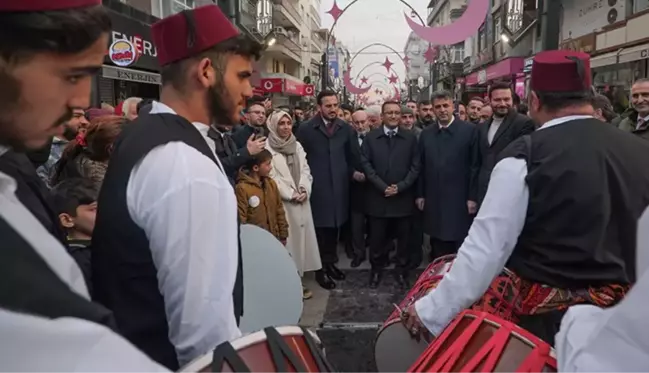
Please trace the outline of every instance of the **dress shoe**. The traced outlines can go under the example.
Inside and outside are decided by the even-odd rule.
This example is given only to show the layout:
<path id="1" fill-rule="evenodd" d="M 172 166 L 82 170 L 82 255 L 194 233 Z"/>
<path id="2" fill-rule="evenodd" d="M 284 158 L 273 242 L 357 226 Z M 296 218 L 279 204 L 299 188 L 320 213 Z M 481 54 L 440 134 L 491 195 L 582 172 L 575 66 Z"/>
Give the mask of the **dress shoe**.
<path id="1" fill-rule="evenodd" d="M 327 290 L 331 290 L 335 288 L 336 286 L 335 282 L 334 282 L 326 272 L 322 270 L 318 270 L 315 274 L 315 278 L 317 283 L 323 288 Z"/>
<path id="2" fill-rule="evenodd" d="M 330 277 L 334 280 L 344 280 L 345 278 L 345 274 L 333 264 L 331 264 L 326 266 L 325 271 L 328 275 Z"/>
<path id="3" fill-rule="evenodd" d="M 376 289 L 379 285 L 381 281 L 382 277 L 382 273 L 380 272 L 371 272 L 370 281 L 370 288 L 372 289 Z"/>
<path id="4" fill-rule="evenodd" d="M 363 263 L 365 259 L 364 258 L 356 257 L 352 260 L 351 264 L 351 268 L 357 268 Z"/>
<path id="5" fill-rule="evenodd" d="M 402 289 L 406 289 L 410 287 L 409 280 L 407 274 L 403 273 L 397 273 L 399 274 L 395 274 L 395 280 L 398 286 Z"/>

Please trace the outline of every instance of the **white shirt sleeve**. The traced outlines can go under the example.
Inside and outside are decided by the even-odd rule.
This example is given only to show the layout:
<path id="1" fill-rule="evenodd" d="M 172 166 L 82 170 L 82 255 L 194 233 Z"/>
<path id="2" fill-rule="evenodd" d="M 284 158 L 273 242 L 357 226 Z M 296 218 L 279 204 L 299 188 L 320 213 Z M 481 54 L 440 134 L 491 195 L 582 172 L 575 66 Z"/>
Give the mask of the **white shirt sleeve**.
<path id="1" fill-rule="evenodd" d="M 560 372 L 640 372 L 649 370 L 649 319 L 645 316 L 649 305 L 649 258 L 647 254 L 649 248 L 649 207 L 639 219 L 637 245 L 637 272 L 639 279 L 623 300 L 616 306 L 604 309 L 589 305 L 580 305 L 571 307 L 562 320 L 560 330 L 555 339 L 558 367 Z"/>
<path id="2" fill-rule="evenodd" d="M 415 303 L 415 308 L 422 322 L 433 335 L 439 335 L 455 316 L 475 302 L 483 295 L 495 277 L 501 272 L 514 249 L 525 222 L 529 197 L 529 192 L 525 180 L 527 173 L 527 165 L 524 160 L 513 158 L 505 158 L 496 165 L 492 173 L 485 199 L 469 231 L 468 235 L 459 250 L 454 264 L 435 289 Z"/>
<path id="3" fill-rule="evenodd" d="M 175 346 L 179 362 L 181 366 L 210 351 L 223 342 L 237 338 L 241 335 L 234 316 L 233 293 L 238 261 L 237 213 L 236 198 L 228 180 L 213 162 L 195 149 L 183 143 L 173 142 L 158 147 L 151 151 L 132 171 L 127 188 L 127 202 L 130 214 L 135 223 L 144 230 L 149 240 L 154 263 L 157 269 L 159 288 L 164 298 L 171 342 Z"/>
<path id="4" fill-rule="evenodd" d="M 126 340 L 106 327 L 82 319 L 68 318 L 50 319 L 0 310 L 0 371 L 53 372 L 167 372 L 168 370 L 153 361 Z"/>

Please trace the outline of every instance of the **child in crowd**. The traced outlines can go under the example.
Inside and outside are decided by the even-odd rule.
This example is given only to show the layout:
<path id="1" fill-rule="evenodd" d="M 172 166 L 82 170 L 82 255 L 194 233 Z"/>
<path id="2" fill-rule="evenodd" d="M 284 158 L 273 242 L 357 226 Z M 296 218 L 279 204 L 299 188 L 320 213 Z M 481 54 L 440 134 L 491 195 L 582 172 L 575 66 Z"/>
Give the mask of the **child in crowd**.
<path id="1" fill-rule="evenodd" d="M 288 237 L 288 224 L 277 184 L 268 176 L 272 168 L 271 162 L 272 156 L 268 150 L 265 150 L 254 156 L 243 166 L 238 175 L 238 181 L 235 188 L 237 198 L 239 215 L 241 224 L 252 224 L 267 230 L 285 245 Z"/>
<path id="2" fill-rule="evenodd" d="M 79 266 L 82 272 L 88 288 L 91 292 L 91 255 L 90 244 L 95 223 L 98 192 L 93 182 L 82 178 L 71 178 L 63 181 L 55 186 L 52 191 L 52 200 L 55 212 L 58 216 L 60 225 L 66 232 L 68 250 Z"/>

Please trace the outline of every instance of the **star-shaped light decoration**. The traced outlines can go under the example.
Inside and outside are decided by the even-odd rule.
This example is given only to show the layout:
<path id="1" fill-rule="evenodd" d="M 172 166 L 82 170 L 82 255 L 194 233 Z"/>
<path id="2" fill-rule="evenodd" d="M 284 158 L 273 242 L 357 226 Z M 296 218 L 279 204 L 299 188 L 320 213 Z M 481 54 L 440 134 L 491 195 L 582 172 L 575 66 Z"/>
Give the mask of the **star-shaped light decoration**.
<path id="1" fill-rule="evenodd" d="M 393 74 L 388 78 L 390 84 L 396 84 L 398 80 L 398 77 Z"/>
<path id="2" fill-rule="evenodd" d="M 375 93 L 378 95 L 381 91 L 377 88 L 376 90 L 375 88 Z"/>
<path id="3" fill-rule="evenodd" d="M 339 8 L 336 1 L 334 0 L 334 2 L 331 9 L 328 11 L 326 13 L 331 15 L 335 22 L 339 19 L 343 12 L 343 10 Z"/>
<path id="4" fill-rule="evenodd" d="M 364 75 L 361 79 L 361 85 L 363 84 L 367 84 L 368 82 L 368 77 L 367 79 Z"/>
<path id="5" fill-rule="evenodd" d="M 407 69 L 409 67 L 409 63 L 411 59 L 407 56 L 406 55 L 403 59 L 403 62 Z"/>
<path id="6" fill-rule="evenodd" d="M 385 67 L 388 72 L 390 72 L 391 67 L 394 65 L 389 59 L 390 58 L 386 57 L 385 62 L 381 65 Z"/>
<path id="7" fill-rule="evenodd" d="M 437 56 L 437 51 L 434 49 L 433 48 L 431 44 L 429 44 L 429 46 L 423 56 L 424 56 L 426 62 L 430 64 L 434 62 Z"/>

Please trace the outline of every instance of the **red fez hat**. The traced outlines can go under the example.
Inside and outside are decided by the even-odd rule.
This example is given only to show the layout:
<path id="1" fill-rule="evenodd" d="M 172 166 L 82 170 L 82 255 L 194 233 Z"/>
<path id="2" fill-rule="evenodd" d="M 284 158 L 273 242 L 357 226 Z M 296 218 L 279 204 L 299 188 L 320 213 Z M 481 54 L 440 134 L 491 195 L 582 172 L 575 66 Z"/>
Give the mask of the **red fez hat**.
<path id="1" fill-rule="evenodd" d="M 158 62 L 163 66 L 198 54 L 226 40 L 239 35 L 239 31 L 222 12 L 217 5 L 207 5 L 191 10 L 187 10 L 163 19 L 152 25 L 152 37 L 157 50 Z"/>
<path id="2" fill-rule="evenodd" d="M 565 50 L 552 50 L 538 53 L 534 58 L 533 62 L 530 86 L 531 90 L 542 92 L 581 92 L 590 90 L 592 82 L 590 63 L 590 57 L 587 53 Z"/>
<path id="3" fill-rule="evenodd" d="M 101 0 L 0 0 L 0 12 L 36 12 L 47 11 L 62 10 L 87 7 L 99 5 L 101 4 Z"/>

